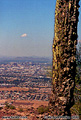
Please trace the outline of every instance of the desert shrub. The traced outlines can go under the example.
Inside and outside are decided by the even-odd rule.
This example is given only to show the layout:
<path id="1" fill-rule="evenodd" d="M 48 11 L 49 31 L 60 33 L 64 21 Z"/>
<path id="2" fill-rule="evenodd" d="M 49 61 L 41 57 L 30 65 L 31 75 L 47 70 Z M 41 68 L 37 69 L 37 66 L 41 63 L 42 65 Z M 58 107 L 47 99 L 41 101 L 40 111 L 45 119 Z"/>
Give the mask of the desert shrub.
<path id="1" fill-rule="evenodd" d="M 45 107 L 44 112 L 48 112 L 49 111 L 49 107 Z"/>
<path id="2" fill-rule="evenodd" d="M 74 114 L 79 115 L 79 107 L 77 102 L 76 104 L 74 104 L 70 110 L 71 110 L 71 114 Z"/>
<path id="3" fill-rule="evenodd" d="M 15 106 L 11 105 L 8 107 L 11 109 L 15 109 Z"/>
<path id="4" fill-rule="evenodd" d="M 6 101 L 5 105 L 7 106 L 5 106 L 8 110 L 10 106 Z"/>
<path id="5" fill-rule="evenodd" d="M 81 116 L 81 105 L 80 103 L 79 109 L 79 113 Z"/>
<path id="6" fill-rule="evenodd" d="M 18 119 L 13 119 L 16 120 L 20 120 Z"/>
<path id="7" fill-rule="evenodd" d="M 44 108 L 42 106 L 38 108 L 38 112 L 39 114 L 43 114 L 44 112 Z"/>
<path id="8" fill-rule="evenodd" d="M 23 112 L 23 108 L 19 108 L 18 112 L 19 110 L 19 112 Z"/>
<path id="9" fill-rule="evenodd" d="M 49 111 L 49 107 L 43 106 L 39 106 L 37 109 L 38 113 L 41 114 L 45 113 Z"/>
<path id="10" fill-rule="evenodd" d="M 81 105 L 80 103 L 79 110 L 79 117 L 81 120 Z"/>
<path id="11" fill-rule="evenodd" d="M 11 108 L 9 109 L 15 109 L 15 106 L 11 105 L 8 105 L 10 104 L 6 102 L 5 104 L 7 109 Z"/>

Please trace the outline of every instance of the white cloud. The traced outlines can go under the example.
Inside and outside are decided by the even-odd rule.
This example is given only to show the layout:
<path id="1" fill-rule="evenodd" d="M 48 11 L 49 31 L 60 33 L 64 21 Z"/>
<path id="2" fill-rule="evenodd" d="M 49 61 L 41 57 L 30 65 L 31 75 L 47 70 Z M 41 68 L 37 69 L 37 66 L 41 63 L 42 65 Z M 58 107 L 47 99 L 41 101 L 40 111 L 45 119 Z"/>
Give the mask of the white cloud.
<path id="1" fill-rule="evenodd" d="M 25 33 L 20 36 L 22 37 L 26 37 L 28 35 Z"/>

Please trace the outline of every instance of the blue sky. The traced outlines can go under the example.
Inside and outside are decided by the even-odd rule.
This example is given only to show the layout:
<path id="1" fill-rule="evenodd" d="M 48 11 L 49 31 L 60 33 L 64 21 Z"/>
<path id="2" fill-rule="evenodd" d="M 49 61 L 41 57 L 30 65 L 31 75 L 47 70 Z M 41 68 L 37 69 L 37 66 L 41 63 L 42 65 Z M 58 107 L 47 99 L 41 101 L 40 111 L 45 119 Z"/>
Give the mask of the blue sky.
<path id="1" fill-rule="evenodd" d="M 54 0 L 0 0 L 0 56 L 39 56 L 48 57 L 52 56 L 52 47 L 54 32 L 54 15 L 55 5 L 56 1 Z M 79 41 L 81 38 L 81 33 L 80 35 L 81 28 L 81 24 L 80 20 L 81 18 L 81 14 L 79 17 L 79 27 L 78 25 Z M 79 10 L 81 11 L 81 7 Z M 80 3 L 81 5 L 81 2 Z"/>

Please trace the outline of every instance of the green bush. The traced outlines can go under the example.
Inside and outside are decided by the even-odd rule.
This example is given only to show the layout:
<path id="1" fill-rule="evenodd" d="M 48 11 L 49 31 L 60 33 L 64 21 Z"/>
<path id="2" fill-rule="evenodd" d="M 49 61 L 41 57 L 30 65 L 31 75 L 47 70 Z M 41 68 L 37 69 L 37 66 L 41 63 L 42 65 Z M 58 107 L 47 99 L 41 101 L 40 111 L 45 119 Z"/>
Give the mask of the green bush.
<path id="1" fill-rule="evenodd" d="M 45 107 L 44 111 L 47 112 L 49 111 L 49 107 Z"/>
<path id="2" fill-rule="evenodd" d="M 38 113 L 41 114 L 45 113 L 49 111 L 49 107 L 43 106 L 39 106 L 37 109 Z"/>
<path id="3" fill-rule="evenodd" d="M 20 120 L 18 119 L 13 119 L 16 120 Z"/>
<path id="4" fill-rule="evenodd" d="M 79 113 L 81 116 L 81 103 L 79 106 Z"/>
<path id="5" fill-rule="evenodd" d="M 15 106 L 11 105 L 8 107 L 11 109 L 15 109 Z"/>
<path id="6" fill-rule="evenodd" d="M 11 108 L 9 109 L 15 109 L 15 106 L 11 105 L 8 104 L 10 103 L 5 103 L 7 109 Z"/>
<path id="7" fill-rule="evenodd" d="M 9 109 L 9 107 L 10 107 L 8 103 L 5 103 L 7 109 Z"/>
<path id="8" fill-rule="evenodd" d="M 81 120 L 81 104 L 79 107 L 79 117 Z"/>
<path id="9" fill-rule="evenodd" d="M 19 110 L 19 112 L 23 112 L 23 108 L 19 108 L 18 112 Z"/>

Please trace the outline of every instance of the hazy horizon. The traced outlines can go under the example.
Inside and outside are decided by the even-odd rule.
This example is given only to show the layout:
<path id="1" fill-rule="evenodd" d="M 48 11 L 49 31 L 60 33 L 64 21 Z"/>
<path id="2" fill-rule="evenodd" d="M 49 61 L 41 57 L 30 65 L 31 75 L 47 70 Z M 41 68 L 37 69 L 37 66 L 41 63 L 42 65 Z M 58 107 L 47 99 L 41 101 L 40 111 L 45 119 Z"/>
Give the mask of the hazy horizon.
<path id="1" fill-rule="evenodd" d="M 19 56 L 19 57 L 23 56 L 27 56 L 48 57 L 52 57 L 52 46 L 54 34 L 54 19 L 55 13 L 54 15 L 55 10 L 55 6 L 56 0 L 4 0 L 0 1 L 0 17 L 1 15 L 0 22 L 0 56 Z M 78 39 L 81 40 L 81 33 L 80 35 L 81 28 L 81 24 L 80 19 L 81 21 L 81 15 L 79 16 L 78 35 Z M 81 11 L 81 8 L 79 8 L 79 11 Z M 80 3 L 81 6 L 81 0 L 79 3 Z"/>
<path id="2" fill-rule="evenodd" d="M 22 57 L 35 58 L 52 58 L 52 56 L 1 56 L 0 54 L 0 58 L 13 58 Z"/>

